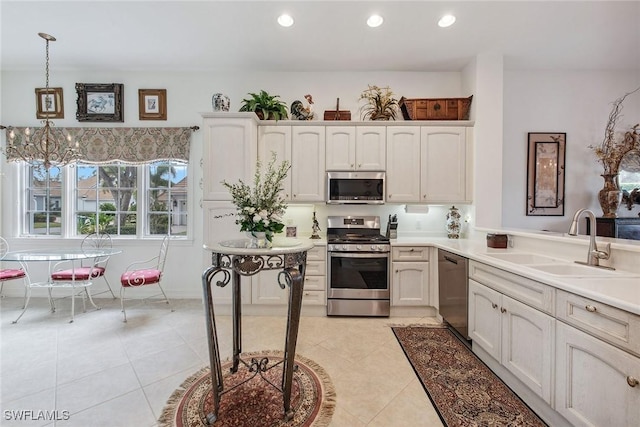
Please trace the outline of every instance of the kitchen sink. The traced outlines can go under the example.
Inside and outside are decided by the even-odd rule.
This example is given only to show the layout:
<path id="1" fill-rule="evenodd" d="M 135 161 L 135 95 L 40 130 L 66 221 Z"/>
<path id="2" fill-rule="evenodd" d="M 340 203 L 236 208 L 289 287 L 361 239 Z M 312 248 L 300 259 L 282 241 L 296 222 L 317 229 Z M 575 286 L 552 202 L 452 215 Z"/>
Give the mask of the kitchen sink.
<path id="1" fill-rule="evenodd" d="M 553 264 L 527 265 L 527 267 L 552 275 L 562 276 L 585 277 L 607 277 L 624 276 L 624 273 L 613 270 L 584 265 L 568 263 L 557 263 Z"/>
<path id="2" fill-rule="evenodd" d="M 559 260 L 550 257 L 529 253 L 506 252 L 508 253 L 494 253 L 486 254 L 487 256 L 504 261 L 511 262 L 517 264 L 545 264 L 558 262 Z"/>

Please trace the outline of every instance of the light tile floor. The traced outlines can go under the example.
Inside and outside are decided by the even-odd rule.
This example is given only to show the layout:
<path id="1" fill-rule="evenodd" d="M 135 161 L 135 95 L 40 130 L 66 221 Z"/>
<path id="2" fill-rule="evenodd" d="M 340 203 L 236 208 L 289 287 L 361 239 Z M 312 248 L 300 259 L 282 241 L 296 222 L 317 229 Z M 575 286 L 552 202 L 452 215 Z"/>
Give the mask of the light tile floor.
<path id="1" fill-rule="evenodd" d="M 135 427 L 154 426 L 169 396 L 187 376 L 207 365 L 208 358 L 202 303 L 198 300 L 173 301 L 176 311 L 172 313 L 163 304 L 143 305 L 127 311 L 129 322 L 123 324 L 118 300 L 97 299 L 102 310 L 91 309 L 76 316 L 75 323 L 68 323 L 70 302 L 60 300 L 57 312 L 51 314 L 46 298 L 33 299 L 28 310 L 18 324 L 10 323 L 20 312 L 21 298 L 4 298 L 0 302 L 0 426 L 80 426 Z M 303 317 L 300 328 L 297 353 L 316 361 L 329 373 L 337 392 L 337 404 L 331 425 L 336 427 L 379 426 L 443 426 L 391 330 L 389 324 L 436 323 L 435 318 L 355 318 Z M 286 319 L 281 317 L 244 316 L 243 321 L 243 352 L 283 348 Z M 229 316 L 217 316 L 222 357 L 231 355 L 231 324 Z M 43 411 L 66 420 L 13 420 L 15 416 L 32 409 L 31 419 Z"/>

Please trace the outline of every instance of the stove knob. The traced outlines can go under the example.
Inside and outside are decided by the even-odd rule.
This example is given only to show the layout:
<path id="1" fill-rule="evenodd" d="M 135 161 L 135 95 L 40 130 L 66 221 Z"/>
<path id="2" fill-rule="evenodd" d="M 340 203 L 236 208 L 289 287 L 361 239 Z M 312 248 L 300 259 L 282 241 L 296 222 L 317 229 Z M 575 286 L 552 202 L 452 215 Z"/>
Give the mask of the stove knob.
<path id="1" fill-rule="evenodd" d="M 348 250 L 348 244 L 347 246 L 346 244 L 342 246 L 342 248 L 344 251 Z"/>
<path id="2" fill-rule="evenodd" d="M 371 251 L 374 251 L 379 250 L 379 247 L 375 245 L 371 245 Z"/>
<path id="3" fill-rule="evenodd" d="M 332 245 L 328 245 L 328 251 L 332 251 L 334 250 L 334 246 Z"/>
<path id="4" fill-rule="evenodd" d="M 356 245 L 356 250 L 362 250 L 362 245 Z"/>

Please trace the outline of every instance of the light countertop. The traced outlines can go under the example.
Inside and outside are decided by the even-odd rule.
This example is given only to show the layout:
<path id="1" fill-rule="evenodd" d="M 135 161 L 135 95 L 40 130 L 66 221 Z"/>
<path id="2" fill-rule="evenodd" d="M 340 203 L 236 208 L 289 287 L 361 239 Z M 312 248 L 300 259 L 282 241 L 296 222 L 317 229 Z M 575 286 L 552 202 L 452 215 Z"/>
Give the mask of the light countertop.
<path id="1" fill-rule="evenodd" d="M 600 277 L 584 277 L 560 276 L 547 273 L 519 264 L 498 259 L 489 255 L 493 253 L 525 253 L 524 251 L 510 248 L 504 249 L 487 248 L 485 239 L 449 239 L 445 237 L 400 237 L 391 241 L 392 246 L 428 245 L 444 249 L 473 260 L 487 264 L 521 276 L 526 277 L 569 292 L 579 295 L 640 315 L 640 274 L 617 269 L 614 276 Z M 573 263 L 574 259 L 571 255 L 567 258 L 553 256 L 568 263 Z M 546 252 L 540 251 L 538 255 L 549 256 Z M 535 253 L 532 251 L 526 251 L 527 253 Z M 634 246 L 630 245 L 633 252 Z"/>

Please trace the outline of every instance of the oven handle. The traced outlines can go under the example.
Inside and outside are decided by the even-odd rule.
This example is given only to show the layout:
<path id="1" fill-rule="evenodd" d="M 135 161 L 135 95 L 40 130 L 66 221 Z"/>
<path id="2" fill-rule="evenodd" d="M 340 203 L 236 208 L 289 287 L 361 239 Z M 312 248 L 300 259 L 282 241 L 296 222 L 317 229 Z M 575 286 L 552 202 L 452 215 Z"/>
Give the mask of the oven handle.
<path id="1" fill-rule="evenodd" d="M 363 253 L 341 252 L 329 252 L 330 257 L 351 258 L 389 258 L 389 252 L 371 252 Z"/>

